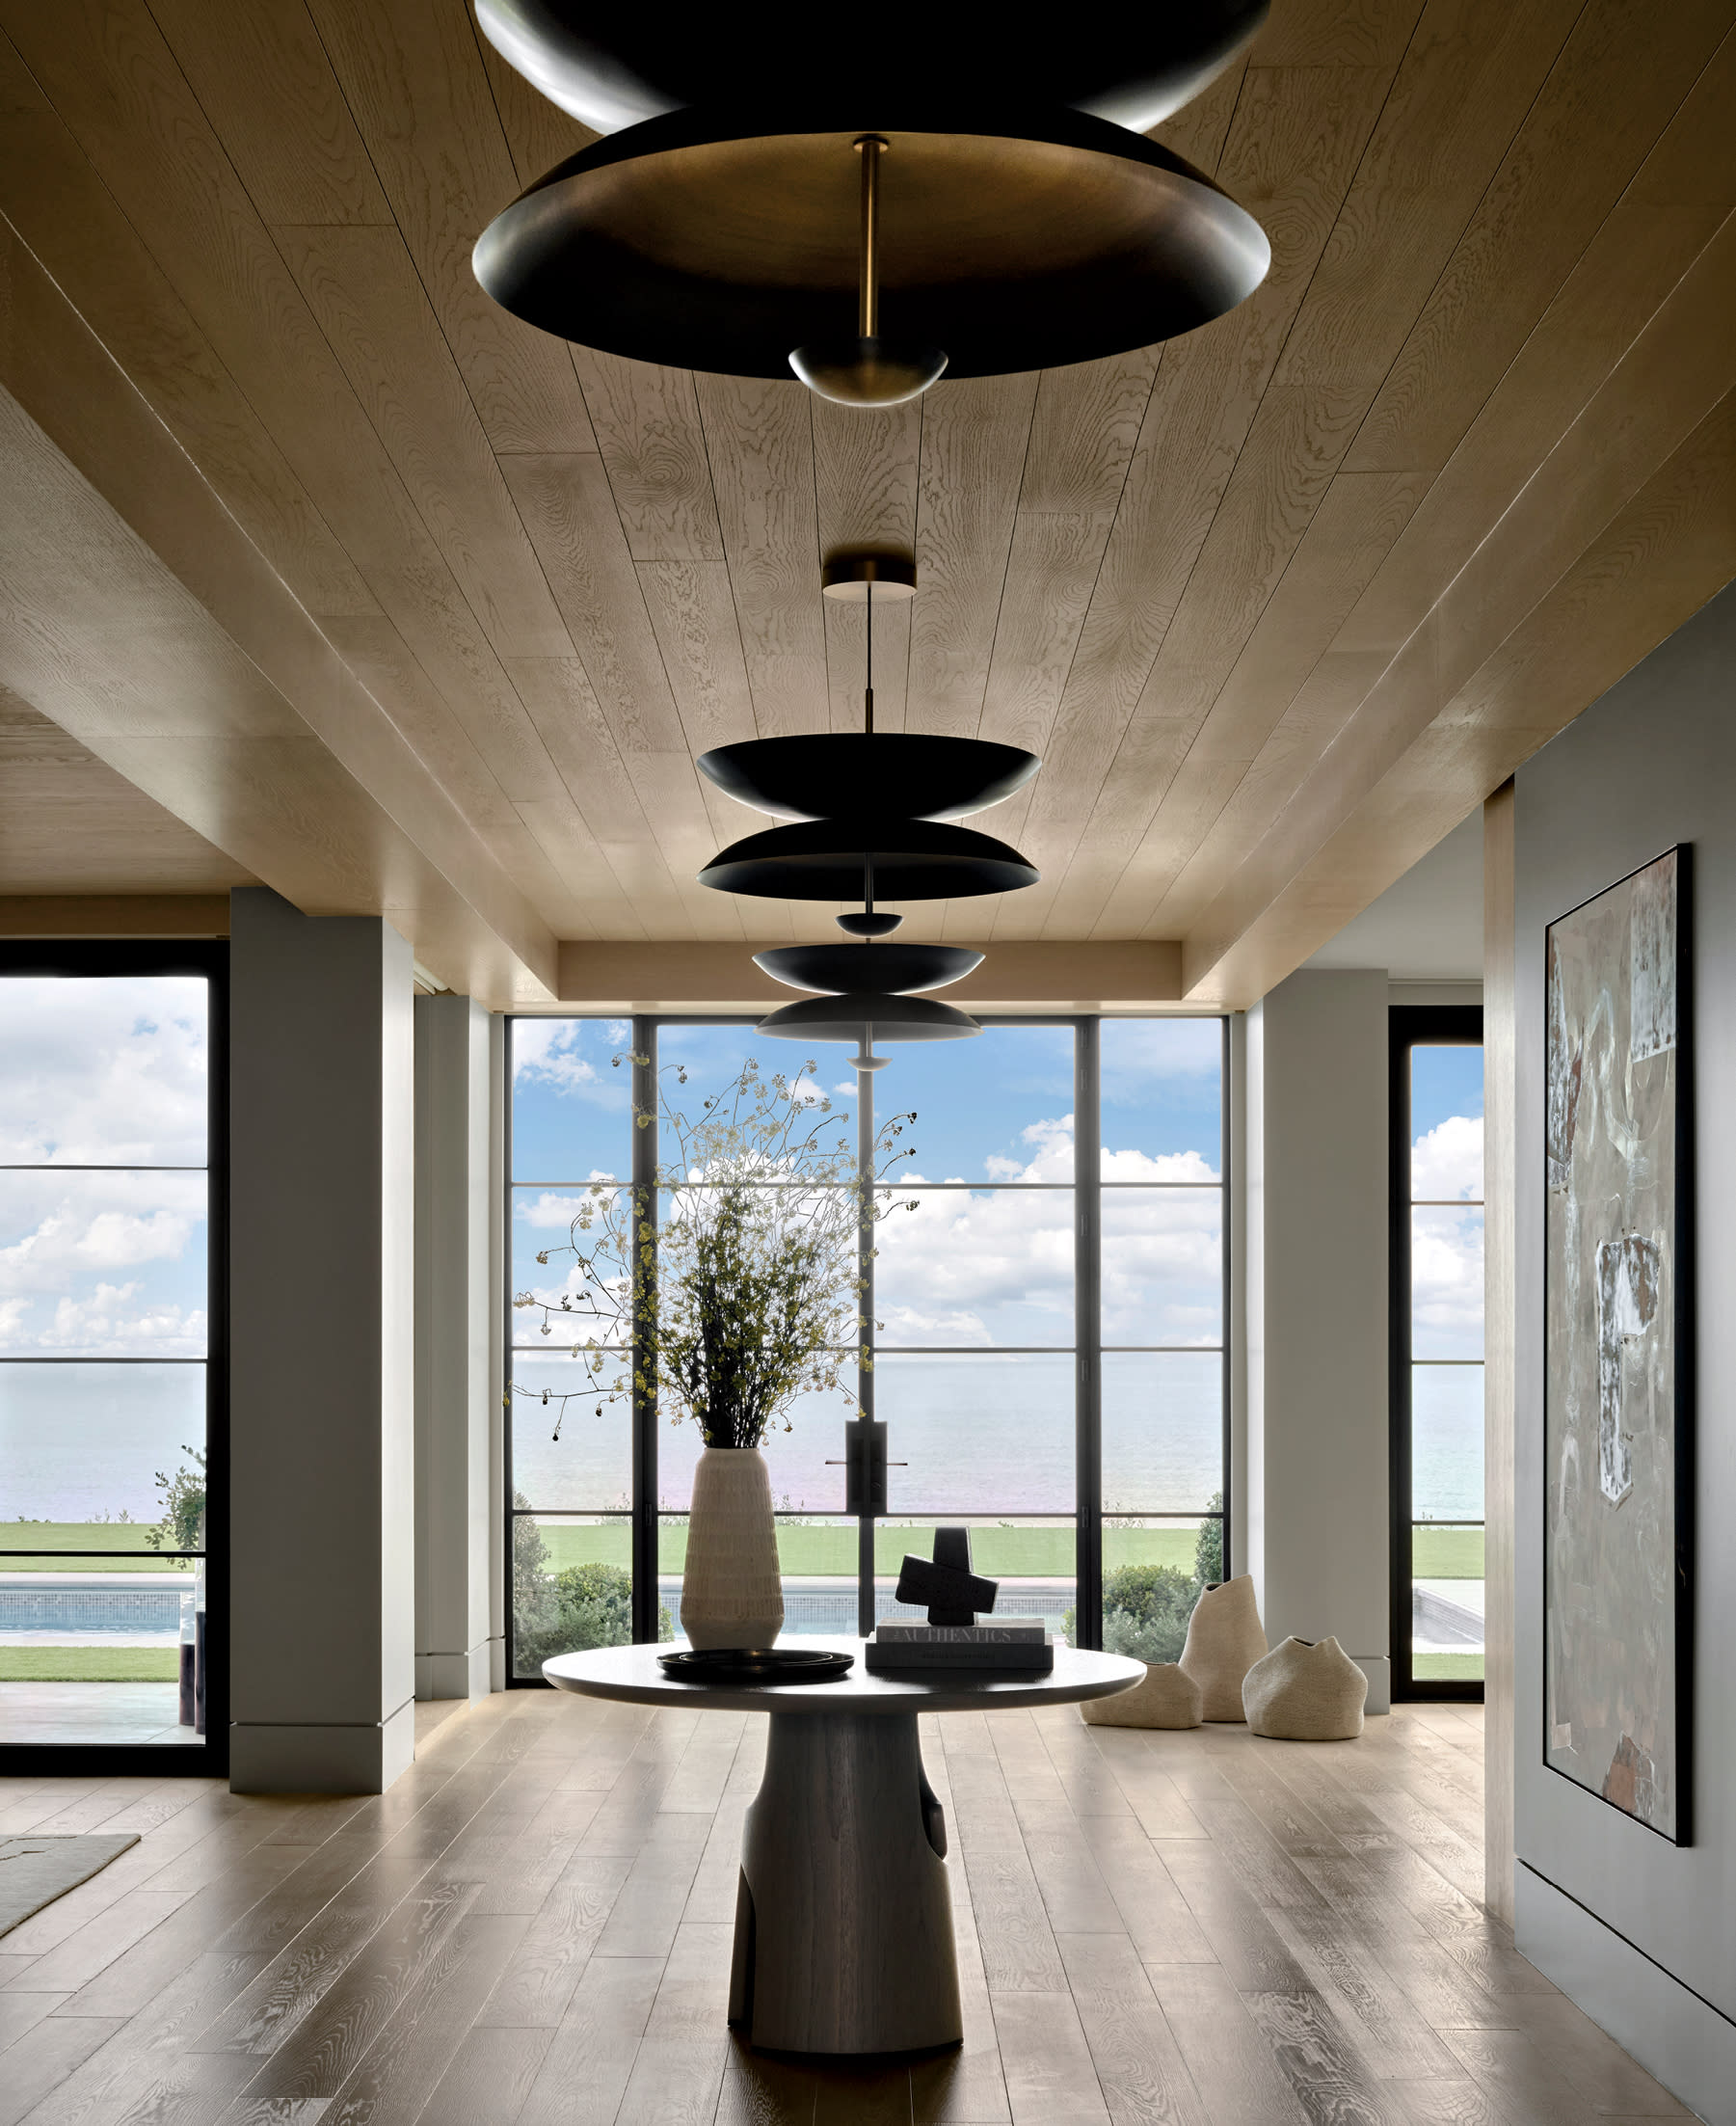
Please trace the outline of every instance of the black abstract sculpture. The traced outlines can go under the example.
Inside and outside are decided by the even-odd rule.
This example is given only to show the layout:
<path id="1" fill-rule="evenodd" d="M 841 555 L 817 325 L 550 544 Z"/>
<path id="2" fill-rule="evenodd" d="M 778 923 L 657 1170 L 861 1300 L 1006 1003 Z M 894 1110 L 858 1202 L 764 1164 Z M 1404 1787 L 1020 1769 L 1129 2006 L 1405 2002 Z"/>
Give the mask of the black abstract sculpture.
<path id="1" fill-rule="evenodd" d="M 932 1627 L 972 1627 L 978 1613 L 992 1613 L 998 1597 L 998 1581 L 977 1575 L 972 1571 L 970 1532 L 967 1526 L 937 1527 L 932 1560 L 905 1554 L 895 1594 L 897 1601 L 927 1607 L 927 1622 Z"/>

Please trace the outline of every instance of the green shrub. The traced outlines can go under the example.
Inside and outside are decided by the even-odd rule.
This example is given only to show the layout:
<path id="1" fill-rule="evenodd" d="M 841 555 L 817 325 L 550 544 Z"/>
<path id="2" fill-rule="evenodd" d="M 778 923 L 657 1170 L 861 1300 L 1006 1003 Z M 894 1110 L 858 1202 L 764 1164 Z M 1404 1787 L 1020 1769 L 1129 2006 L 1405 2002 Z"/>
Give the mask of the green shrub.
<path id="1" fill-rule="evenodd" d="M 1159 1565 L 1116 1567 L 1104 1574 L 1104 1650 L 1154 1663 L 1175 1662 L 1185 1643 L 1188 1621 L 1199 1592 L 1199 1583 L 1178 1568 Z"/>
<path id="2" fill-rule="evenodd" d="M 1202 1583 L 1174 1566 L 1140 1564 L 1108 1569 L 1104 1574 L 1103 1650 L 1156 1664 L 1176 1661 L 1185 1643 L 1188 1621 Z M 1077 1611 L 1070 1607 L 1062 1620 L 1068 1644 L 1077 1644 Z"/>
<path id="3" fill-rule="evenodd" d="M 625 1568 L 591 1561 L 569 1567 L 550 1578 L 529 1569 L 521 1574 L 515 1544 L 515 1668 L 521 1678 L 539 1675 L 543 1661 L 558 1655 L 631 1643 L 631 1575 Z M 658 1636 L 661 1641 L 674 1639 L 673 1622 L 667 1609 L 658 1605 Z M 520 1520 L 517 1529 L 534 1528 L 534 1523 Z M 547 1552 L 538 1534 L 537 1545 Z"/>

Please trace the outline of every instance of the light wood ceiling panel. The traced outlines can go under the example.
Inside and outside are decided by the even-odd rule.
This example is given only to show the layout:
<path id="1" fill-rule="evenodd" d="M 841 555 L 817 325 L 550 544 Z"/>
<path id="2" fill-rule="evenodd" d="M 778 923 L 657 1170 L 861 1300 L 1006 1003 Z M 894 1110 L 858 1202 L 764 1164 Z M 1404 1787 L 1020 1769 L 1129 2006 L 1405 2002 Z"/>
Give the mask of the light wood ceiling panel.
<path id="1" fill-rule="evenodd" d="M 1098 917 L 1324 495 L 1414 317 L 1566 38 L 1581 0 L 1468 0 L 1460 8 L 1429 8 L 1395 77 L 1260 402 L 1106 776 L 1084 838 L 1056 892 L 1046 929 L 1075 935 Z"/>
<path id="2" fill-rule="evenodd" d="M 1164 347 L 1102 566 L 1044 757 L 1049 770 L 1032 794 L 1025 845 L 1044 874 L 1043 884 L 1001 904 L 996 936 L 1041 935 L 1187 583 L 1392 81 L 1377 68 L 1249 67 L 1219 168 L 1219 180 L 1259 216 L 1273 245 L 1273 268 L 1262 287 L 1224 318 Z"/>
<path id="3" fill-rule="evenodd" d="M 68 553 L 93 609 L 37 674 L 71 726 L 141 746 L 140 778 L 270 882 L 294 878 L 297 832 L 323 895 L 398 893 L 458 937 L 485 901 L 509 932 L 624 942 L 824 936 L 832 911 L 708 894 L 694 875 L 721 843 L 761 822 L 698 777 L 695 754 L 739 737 L 860 726 L 864 615 L 818 598 L 819 561 L 850 546 L 916 552 L 924 588 L 874 621 L 877 724 L 999 738 L 1046 755 L 1039 782 L 979 823 L 1026 848 L 1045 875 L 1028 894 L 911 910 L 911 931 L 970 941 L 1175 941 L 1198 1001 L 1244 1001 L 1359 907 L 1604 685 L 1716 571 L 1729 270 L 1721 230 L 1736 203 L 1736 48 L 1729 0 L 1686 0 L 1663 13 L 1599 0 L 1278 0 L 1250 55 L 1159 132 L 1257 213 L 1274 244 L 1271 277 L 1238 311 L 1178 342 L 1066 371 L 942 385 L 914 405 L 867 416 L 815 401 L 796 384 L 699 377 L 566 347 L 496 310 L 469 273 L 475 234 L 523 184 L 590 137 L 505 67 L 454 0 L 0 0 L 0 211 L 180 451 L 227 527 L 197 566 L 176 510 L 99 456 L 118 434 L 37 362 L 10 358 L 13 396 L 136 538 L 180 558 L 109 582 Z M 1529 662 L 1582 581 L 1613 603 L 1528 709 Z M 426 867 L 409 900 L 366 855 L 362 793 L 406 840 L 391 863 Z M 22 552 L 3 591 L 24 625 L 54 584 Z M 54 659 L 110 659 L 70 687 Z"/>
<path id="4" fill-rule="evenodd" d="M 345 99 L 492 444 L 501 451 L 579 449 L 592 444 L 587 417 L 566 348 L 498 309 L 483 293 L 470 269 L 470 252 L 480 229 L 518 189 L 512 158 L 467 10 L 418 0 L 249 0 L 249 6 L 291 22 L 309 13 Z M 226 40 L 248 35 L 228 5 L 193 0 L 200 20 L 186 24 L 176 49 L 209 40 L 218 27 Z"/>
<path id="5" fill-rule="evenodd" d="M 1736 88 L 1736 37 L 1727 37 L 1694 90 L 1405 527 L 1322 661 L 1291 702 L 1266 700 L 1271 735 L 1251 760 L 1228 805 L 1195 846 L 1161 842 L 1152 854 L 1173 868 L 1172 883 L 1154 877 L 1147 934 L 1186 934 L 1296 792 L 1298 776 L 1340 735 L 1375 682 L 1426 624 L 1431 608 L 1526 486 L 1564 426 L 1582 413 L 1736 205 L 1736 138 L 1726 119 Z"/>
<path id="6" fill-rule="evenodd" d="M 229 888 L 255 883 L 252 874 L 202 838 L 20 697 L 0 686 L 0 896 L 99 895 L 147 891 L 168 895 L 227 894 Z"/>

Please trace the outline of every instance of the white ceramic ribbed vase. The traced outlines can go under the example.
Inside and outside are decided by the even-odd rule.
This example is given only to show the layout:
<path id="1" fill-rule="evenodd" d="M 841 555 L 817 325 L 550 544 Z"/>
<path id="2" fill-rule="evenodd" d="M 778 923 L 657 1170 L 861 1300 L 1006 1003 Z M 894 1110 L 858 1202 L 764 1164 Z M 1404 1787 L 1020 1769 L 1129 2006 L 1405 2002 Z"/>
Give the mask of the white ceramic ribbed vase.
<path id="1" fill-rule="evenodd" d="M 768 1470 L 759 1448 L 708 1448 L 703 1449 L 694 1476 L 681 1605 L 681 1628 L 695 1649 L 763 1649 L 774 1644 L 784 1622 L 784 1604 Z"/>

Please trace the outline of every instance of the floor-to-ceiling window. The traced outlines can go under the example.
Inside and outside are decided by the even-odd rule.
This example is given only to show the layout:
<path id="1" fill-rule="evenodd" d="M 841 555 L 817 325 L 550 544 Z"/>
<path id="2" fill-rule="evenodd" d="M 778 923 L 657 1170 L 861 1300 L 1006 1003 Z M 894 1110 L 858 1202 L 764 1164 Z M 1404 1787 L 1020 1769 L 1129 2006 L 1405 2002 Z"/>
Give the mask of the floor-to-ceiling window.
<path id="1" fill-rule="evenodd" d="M 1481 1695 L 1483 1674 L 1483 1268 L 1482 1012 L 1477 1008 L 1395 1009 L 1392 1014 L 1392 1450 L 1395 1695 Z"/>
<path id="2" fill-rule="evenodd" d="M 217 1581 L 207 1609 L 205 1562 L 222 1539 L 206 1495 L 221 1496 L 222 1403 L 221 1134 L 211 1097 L 223 1043 L 223 946 L 21 946 L 0 957 L 0 1751 L 87 1753 L 125 1770 L 124 1752 L 173 1749 L 177 1769 L 220 1770 L 225 1739 L 227 1659 Z"/>
<path id="3" fill-rule="evenodd" d="M 779 1520 L 788 1634 L 853 1630 L 864 1612 L 896 1614 L 893 1589 L 903 1551 L 927 1552 L 937 1520 L 970 1523 L 977 1568 L 1002 1582 L 1001 1611 L 1045 1617 L 1056 1632 L 1126 1634 L 1128 1605 L 1149 1626 L 1153 1590 L 1168 1601 L 1219 1555 L 1224 1481 L 1221 1021 L 995 1021 L 970 1042 L 897 1047 L 869 1089 L 876 1124 L 905 1113 L 895 1208 L 876 1229 L 871 1372 L 873 1414 L 887 1425 L 887 1508 L 868 1536 L 845 1507 L 845 1395 L 807 1397 L 764 1442 Z M 738 1022 L 519 1018 L 512 1023 L 511 1251 L 509 1306 L 514 1674 L 529 1680 L 558 1644 L 626 1633 L 637 1511 L 639 1559 L 655 1558 L 657 1615 L 641 1603 L 641 1628 L 673 1628 L 699 1435 L 691 1425 L 640 1417 L 638 1444 L 628 1401 L 589 1393 L 559 1306 L 576 1286 L 572 1257 L 558 1251 L 587 1189 L 633 1181 L 632 1051 L 653 1052 L 663 1097 L 695 1114 L 755 1057 L 764 1071 L 795 1069 L 803 1052 Z M 814 1092 L 829 1100 L 841 1130 L 855 1133 L 860 1090 L 843 1049 L 821 1049 Z M 1101 1117 L 1082 1157 L 1075 1147 L 1080 1112 Z M 1104 1609 L 1080 1618 L 1081 1586 L 1102 1587 Z"/>

